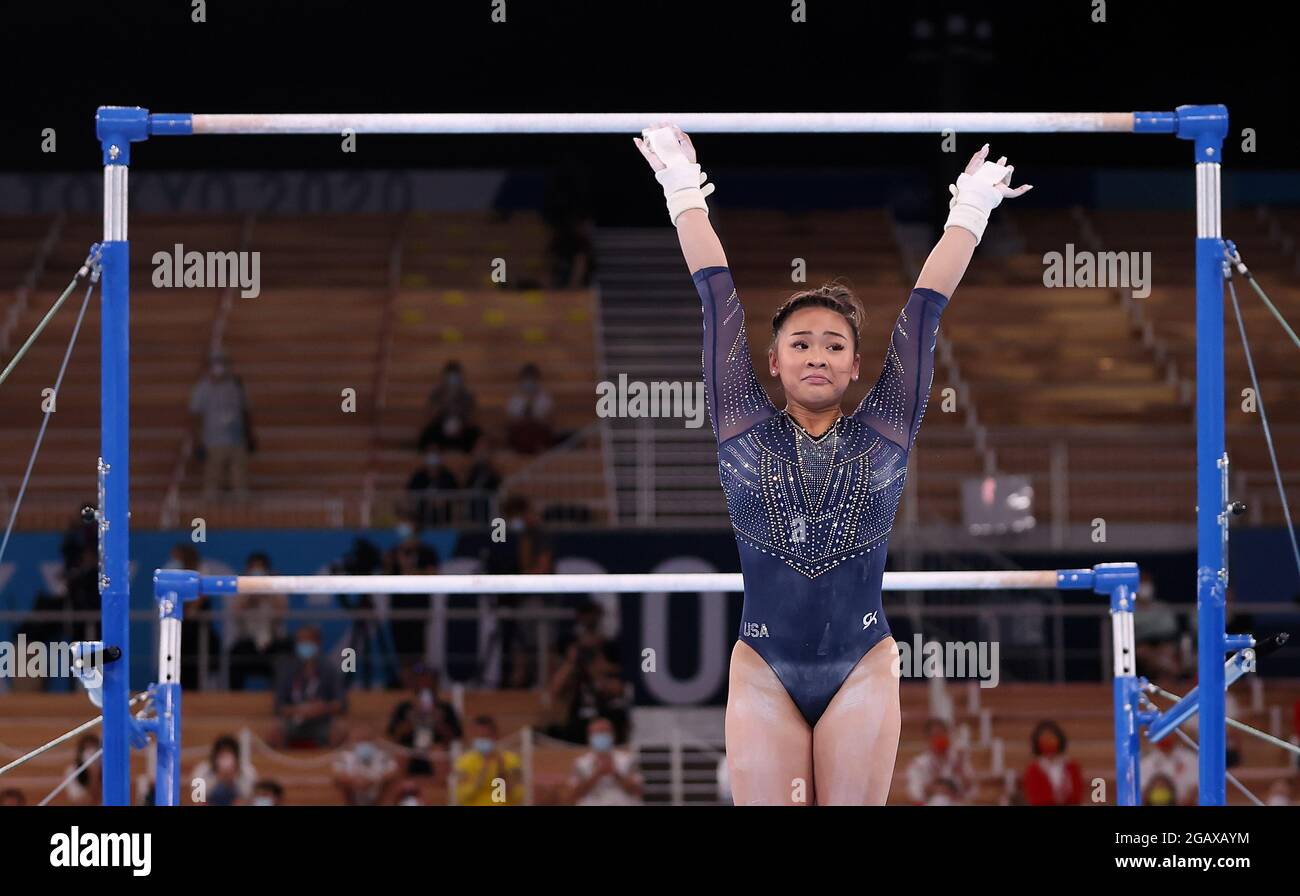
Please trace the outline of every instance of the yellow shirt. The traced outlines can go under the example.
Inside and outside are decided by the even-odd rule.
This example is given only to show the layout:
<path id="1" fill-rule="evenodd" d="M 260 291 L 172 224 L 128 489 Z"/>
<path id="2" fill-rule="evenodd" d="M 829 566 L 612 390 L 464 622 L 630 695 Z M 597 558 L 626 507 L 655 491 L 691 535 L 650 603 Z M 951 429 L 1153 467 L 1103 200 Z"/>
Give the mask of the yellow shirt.
<path id="1" fill-rule="evenodd" d="M 456 801 L 458 805 L 479 806 L 504 805 L 522 805 L 524 797 L 524 789 L 522 783 L 522 762 L 517 754 L 507 751 L 494 756 L 484 774 L 485 756 L 475 751 L 468 751 L 460 756 L 455 764 L 456 776 Z M 494 783 L 494 779 L 501 779 L 504 783 Z"/>

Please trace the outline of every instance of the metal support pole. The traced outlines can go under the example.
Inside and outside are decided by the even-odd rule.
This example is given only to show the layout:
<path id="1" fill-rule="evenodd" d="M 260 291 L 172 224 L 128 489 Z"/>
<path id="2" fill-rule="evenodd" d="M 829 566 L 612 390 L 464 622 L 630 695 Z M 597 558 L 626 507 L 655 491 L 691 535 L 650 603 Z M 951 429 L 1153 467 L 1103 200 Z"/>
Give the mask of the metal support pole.
<path id="1" fill-rule="evenodd" d="M 184 603 L 199 597 L 199 577 L 196 572 L 161 570 L 154 575 L 154 594 L 157 605 L 160 632 L 158 681 L 155 691 L 156 739 L 155 806 L 174 806 L 179 804 L 182 703 L 182 693 L 180 672 L 183 645 L 181 635 Z"/>
<path id="2" fill-rule="evenodd" d="M 1200 709 L 1199 802 L 1203 805 L 1223 805 L 1226 798 L 1226 736 L 1224 682 L 1227 513 L 1228 496 L 1224 492 L 1225 435 L 1223 267 L 1224 249 L 1221 232 L 1220 181 L 1222 146 L 1228 127 L 1227 109 L 1222 106 L 1179 107 L 1178 137 L 1195 141 L 1196 203 L 1197 208 L 1196 281 L 1197 384 L 1196 391 L 1197 451 L 1197 526 L 1198 688 L 1202 696 Z"/>
<path id="3" fill-rule="evenodd" d="M 101 420 L 99 550 L 102 642 L 121 650 L 120 659 L 105 666 L 102 795 L 103 805 L 130 805 L 129 624 L 129 469 L 129 245 L 127 240 L 128 194 L 127 189 L 131 142 L 147 138 L 148 118 L 146 110 L 103 108 L 97 115 L 97 134 L 102 144 L 104 172 L 103 284 L 101 294 Z"/>
<path id="4" fill-rule="evenodd" d="M 1113 677 L 1114 731 L 1116 758 L 1117 805 L 1133 806 L 1138 804 L 1140 791 L 1140 771 L 1139 767 L 1140 741 L 1136 714 L 1138 707 L 1139 692 L 1136 675 L 1134 628 L 1134 605 L 1136 592 L 1121 584 L 1111 592 L 1111 610 L 1114 671 Z"/>

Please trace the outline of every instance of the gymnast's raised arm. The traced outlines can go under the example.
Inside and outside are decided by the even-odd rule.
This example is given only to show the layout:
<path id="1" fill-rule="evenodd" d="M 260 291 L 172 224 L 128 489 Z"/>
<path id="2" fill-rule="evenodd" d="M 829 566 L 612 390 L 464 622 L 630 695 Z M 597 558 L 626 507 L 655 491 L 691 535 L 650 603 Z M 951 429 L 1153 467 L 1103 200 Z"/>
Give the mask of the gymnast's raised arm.
<path id="1" fill-rule="evenodd" d="M 755 374 L 745 327 L 745 317 L 721 244 L 710 223 L 704 198 L 713 191 L 712 185 L 702 186 L 705 180 L 689 138 L 678 128 L 665 122 L 643 130 L 644 139 L 634 139 L 664 189 L 669 215 L 677 230 L 683 254 L 701 300 L 703 320 L 703 344 L 701 357 L 706 401 L 715 435 L 719 445 L 778 412 Z"/>
<path id="2" fill-rule="evenodd" d="M 919 429 L 934 376 L 934 354 L 940 317 L 961 279 L 982 236 L 990 212 L 1005 197 L 1017 197 L 1032 188 L 1028 184 L 1013 190 L 1007 185 L 1013 170 L 1004 156 L 996 164 L 985 161 L 989 148 L 986 143 L 971 159 L 955 186 L 950 187 L 953 197 L 944 233 L 930 254 L 893 329 L 884 364 L 873 388 L 863 399 L 852 416 L 863 421 L 906 450 L 910 450 Z"/>
<path id="3" fill-rule="evenodd" d="M 950 299 L 960 281 L 987 226 L 989 214 L 1004 198 L 1018 197 L 1033 187 L 1027 184 L 1014 189 L 1008 186 L 1014 167 L 1008 164 L 1005 155 L 996 163 L 985 162 L 990 148 L 987 142 L 970 160 L 956 184 L 949 187 L 952 196 L 949 216 L 942 236 L 928 257 L 918 277 L 916 288 L 933 290 Z"/>

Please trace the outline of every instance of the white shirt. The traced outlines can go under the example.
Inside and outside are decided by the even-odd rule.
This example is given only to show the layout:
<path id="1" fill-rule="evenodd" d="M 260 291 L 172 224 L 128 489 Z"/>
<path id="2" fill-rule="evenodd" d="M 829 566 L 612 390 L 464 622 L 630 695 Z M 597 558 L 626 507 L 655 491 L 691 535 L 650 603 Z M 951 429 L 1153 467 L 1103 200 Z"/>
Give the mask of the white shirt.
<path id="1" fill-rule="evenodd" d="M 642 805 L 641 797 L 627 793 L 611 775 L 605 775 L 581 798 L 577 801 L 576 805 L 589 806 Z M 571 786 L 577 786 L 591 779 L 596 771 L 597 754 L 593 751 L 589 751 L 575 760 L 570 782 Z M 641 777 L 636 771 L 636 763 L 629 751 L 615 750 L 609 754 L 613 762 L 614 769 L 621 777 L 630 778 L 639 784 Z"/>
<path id="2" fill-rule="evenodd" d="M 521 390 L 514 393 L 508 400 L 506 406 L 507 415 L 512 419 L 528 418 L 541 420 L 546 418 L 552 410 L 553 402 L 548 393 L 540 389 L 536 393 L 530 394 Z"/>
<path id="3" fill-rule="evenodd" d="M 927 799 L 927 792 L 933 783 L 944 778 L 951 780 L 957 787 L 960 798 L 967 798 L 974 778 L 973 770 L 964 751 L 951 746 L 941 758 L 928 749 L 911 760 L 906 772 L 909 795 L 914 803 L 924 803 Z"/>

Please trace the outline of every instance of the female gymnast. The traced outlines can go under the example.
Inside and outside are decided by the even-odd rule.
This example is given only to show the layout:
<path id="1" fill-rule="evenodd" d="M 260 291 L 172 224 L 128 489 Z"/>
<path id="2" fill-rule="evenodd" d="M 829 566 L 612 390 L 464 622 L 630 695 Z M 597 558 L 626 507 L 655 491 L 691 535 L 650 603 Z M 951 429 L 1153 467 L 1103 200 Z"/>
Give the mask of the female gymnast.
<path id="1" fill-rule="evenodd" d="M 894 328 L 879 379 L 851 416 L 842 415 L 841 400 L 849 382 L 859 377 L 862 305 L 847 288 L 836 285 L 795 293 L 776 310 L 767 365 L 784 389 L 786 408 L 776 409 L 753 370 L 744 317 L 721 244 L 710 224 L 704 199 L 712 192 L 687 134 L 663 121 L 633 139 L 664 190 L 671 219 L 702 302 L 704 333 L 702 358 L 709 414 L 718 445 L 720 475 L 737 544 L 745 586 L 741 630 L 731 656 L 725 736 L 731 787 L 737 805 L 886 803 L 900 735 L 897 651 L 882 608 L 881 590 L 888 540 L 905 481 L 907 460 L 929 398 L 938 321 L 982 237 L 990 213 L 1004 198 L 1022 195 L 1031 186 L 1009 187 L 1013 166 L 986 161 L 988 144 L 973 156 L 955 185 L 943 235 L 928 258 Z"/>

